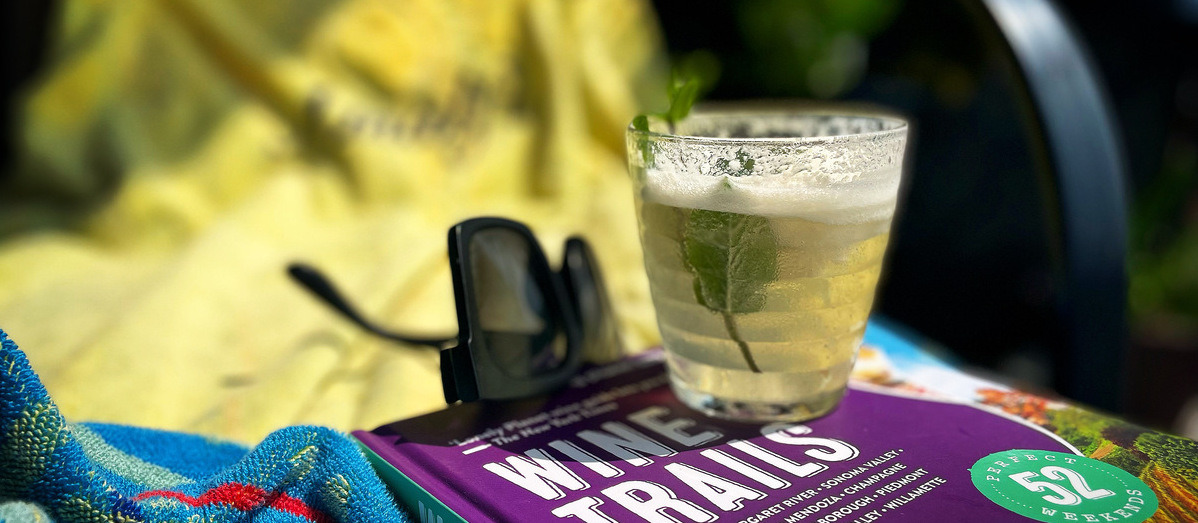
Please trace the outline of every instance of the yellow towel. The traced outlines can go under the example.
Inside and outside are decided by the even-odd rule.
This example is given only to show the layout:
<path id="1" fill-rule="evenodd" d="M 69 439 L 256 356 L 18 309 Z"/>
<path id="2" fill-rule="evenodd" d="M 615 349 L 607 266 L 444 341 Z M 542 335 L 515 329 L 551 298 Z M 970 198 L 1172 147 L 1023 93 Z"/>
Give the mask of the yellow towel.
<path id="1" fill-rule="evenodd" d="M 416 334 L 452 334 L 456 327 L 444 234 L 455 221 L 477 215 L 501 215 L 528 222 L 555 260 L 566 235 L 582 232 L 595 245 L 631 348 L 657 342 L 623 156 L 623 128 L 663 81 L 660 35 L 646 0 L 253 0 L 147 0 L 127 3 L 78 0 L 62 3 L 47 70 L 21 101 L 17 170 L 0 191 L 0 324 L 23 348 L 67 417 L 198 432 L 253 442 L 287 424 L 314 423 L 345 429 L 363 428 L 442 407 L 436 355 L 376 339 L 342 320 L 286 279 L 284 267 L 291 260 L 305 260 L 324 268 L 371 318 Z"/>

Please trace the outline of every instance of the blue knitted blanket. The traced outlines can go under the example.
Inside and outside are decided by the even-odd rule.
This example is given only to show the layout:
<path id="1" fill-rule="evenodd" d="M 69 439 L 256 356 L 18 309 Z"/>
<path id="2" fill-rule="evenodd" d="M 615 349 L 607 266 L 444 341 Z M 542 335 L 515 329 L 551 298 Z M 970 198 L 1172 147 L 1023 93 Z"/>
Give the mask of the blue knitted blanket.
<path id="1" fill-rule="evenodd" d="M 0 522 L 212 522 L 217 521 L 288 522 L 408 522 L 355 444 L 347 435 L 322 427 L 298 426 L 279 429 L 253 448 L 201 436 L 100 423 L 68 423 L 59 412 L 25 356 L 1 329 L 0 334 Z"/>

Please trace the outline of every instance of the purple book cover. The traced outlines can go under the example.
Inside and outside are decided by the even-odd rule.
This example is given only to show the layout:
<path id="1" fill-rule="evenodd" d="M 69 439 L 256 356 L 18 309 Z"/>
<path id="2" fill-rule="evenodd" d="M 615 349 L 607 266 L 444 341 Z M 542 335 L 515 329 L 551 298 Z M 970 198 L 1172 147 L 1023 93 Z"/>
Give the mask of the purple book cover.
<path id="1" fill-rule="evenodd" d="M 990 501 L 971 483 L 970 466 L 992 453 L 1014 449 L 1034 449 L 1079 454 L 1079 450 L 1045 428 L 1020 417 L 967 402 L 930 398 L 896 389 L 854 382 L 841 405 L 831 415 L 804 423 L 748 424 L 711 419 L 680 404 L 669 389 L 659 349 L 618 363 L 585 371 L 565 390 L 551 397 L 518 402 L 468 404 L 354 433 L 403 503 L 422 521 L 708 522 L 717 520 L 741 523 L 779 522 L 848 523 L 927 521 L 1028 521 Z"/>

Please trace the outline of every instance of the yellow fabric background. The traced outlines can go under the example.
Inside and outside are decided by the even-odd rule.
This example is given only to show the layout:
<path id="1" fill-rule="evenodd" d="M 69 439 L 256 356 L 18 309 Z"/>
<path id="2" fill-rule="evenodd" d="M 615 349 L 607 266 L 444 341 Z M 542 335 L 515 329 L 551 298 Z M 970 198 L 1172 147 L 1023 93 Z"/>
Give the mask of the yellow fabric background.
<path id="1" fill-rule="evenodd" d="M 251 442 L 284 425 L 313 422 L 349 431 L 443 407 L 436 354 L 381 341 L 347 323 L 285 277 L 286 263 L 304 259 L 326 270 L 371 318 L 416 334 L 448 334 L 457 329 L 444 240 L 448 227 L 463 218 L 495 214 L 529 222 L 555 263 L 565 236 L 581 232 L 593 243 L 603 265 L 629 348 L 658 341 L 642 267 L 623 152 L 623 128 L 661 82 L 661 43 L 648 2 L 641 0 L 168 0 L 124 2 L 65 1 L 44 76 L 30 88 L 20 107 L 18 170 L 0 190 L 0 325 L 23 347 L 65 416 L 211 434 Z"/>

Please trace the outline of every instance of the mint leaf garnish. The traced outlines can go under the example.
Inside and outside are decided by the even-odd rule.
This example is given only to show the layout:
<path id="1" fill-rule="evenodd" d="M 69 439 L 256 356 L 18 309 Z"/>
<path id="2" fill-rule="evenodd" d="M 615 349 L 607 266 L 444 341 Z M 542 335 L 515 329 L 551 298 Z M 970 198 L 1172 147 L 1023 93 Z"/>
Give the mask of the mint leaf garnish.
<path id="1" fill-rule="evenodd" d="M 654 155 L 647 135 L 642 135 L 639 137 L 638 148 L 640 149 L 643 160 L 646 167 L 650 167 L 654 165 Z M 648 118 L 646 115 L 639 115 L 634 118 L 632 123 L 633 128 L 644 133 L 648 133 L 649 129 Z"/>
<path id="2" fill-rule="evenodd" d="M 648 119 L 646 115 L 638 115 L 633 119 L 632 124 L 634 128 L 640 131 L 647 132 L 649 131 Z"/>
<path id="3" fill-rule="evenodd" d="M 670 82 L 667 87 L 667 95 L 669 102 L 669 106 L 666 112 L 660 115 L 668 124 L 672 133 L 675 125 L 686 117 L 700 97 L 708 91 L 714 84 L 719 75 L 719 62 L 710 52 L 698 51 L 687 55 L 678 61 L 672 69 Z"/>
<path id="4" fill-rule="evenodd" d="M 678 122 L 684 119 L 689 113 L 694 104 L 699 98 L 702 81 L 695 77 L 686 77 L 681 74 L 677 74 L 670 87 L 668 95 L 670 103 L 669 108 L 663 116 L 672 128 Z"/>
<path id="5" fill-rule="evenodd" d="M 684 257 L 687 267 L 695 275 L 694 290 L 698 303 L 722 316 L 730 336 L 737 344 L 751 371 L 760 372 L 746 342 L 740 335 L 733 315 L 760 311 L 764 308 L 766 300 L 765 288 L 777 278 L 777 242 L 768 220 L 760 216 L 697 209 L 692 211 L 688 219 L 683 240 Z"/>
<path id="6" fill-rule="evenodd" d="M 698 303 L 722 316 L 727 332 L 737 344 L 750 370 L 761 373 L 747 344 L 740 334 L 733 315 L 761 311 L 765 306 L 767 286 L 777 278 L 777 242 L 768 220 L 760 216 L 696 209 L 689 214 L 683 237 L 684 260 L 688 269 L 694 276 L 694 291 Z M 650 116 L 664 120 L 670 132 L 674 133 L 676 124 L 686 118 L 697 101 L 714 83 L 719 74 L 719 63 L 711 53 L 700 51 L 686 56 L 672 68 L 670 82 L 667 87 L 668 107 L 665 112 L 638 116 L 631 122 L 634 129 L 648 134 Z M 724 158 L 716 160 L 716 167 L 725 178 L 722 185 L 727 190 L 734 189 L 728 178 L 752 175 L 755 161 L 748 153 L 738 150 L 734 161 Z M 638 145 L 647 167 L 654 165 L 654 156 L 648 136 L 643 136 Z"/>
<path id="7" fill-rule="evenodd" d="M 633 120 L 633 128 L 647 133 L 649 129 L 648 117 L 652 116 L 665 121 L 671 133 L 675 131 L 675 125 L 687 116 L 696 102 L 713 86 L 719 74 L 719 65 L 714 55 L 705 51 L 697 51 L 686 56 L 677 62 L 671 70 L 670 80 L 667 89 L 668 109 L 664 112 L 637 115 Z M 647 166 L 653 165 L 653 154 L 648 140 L 644 139 L 638 144 Z"/>

